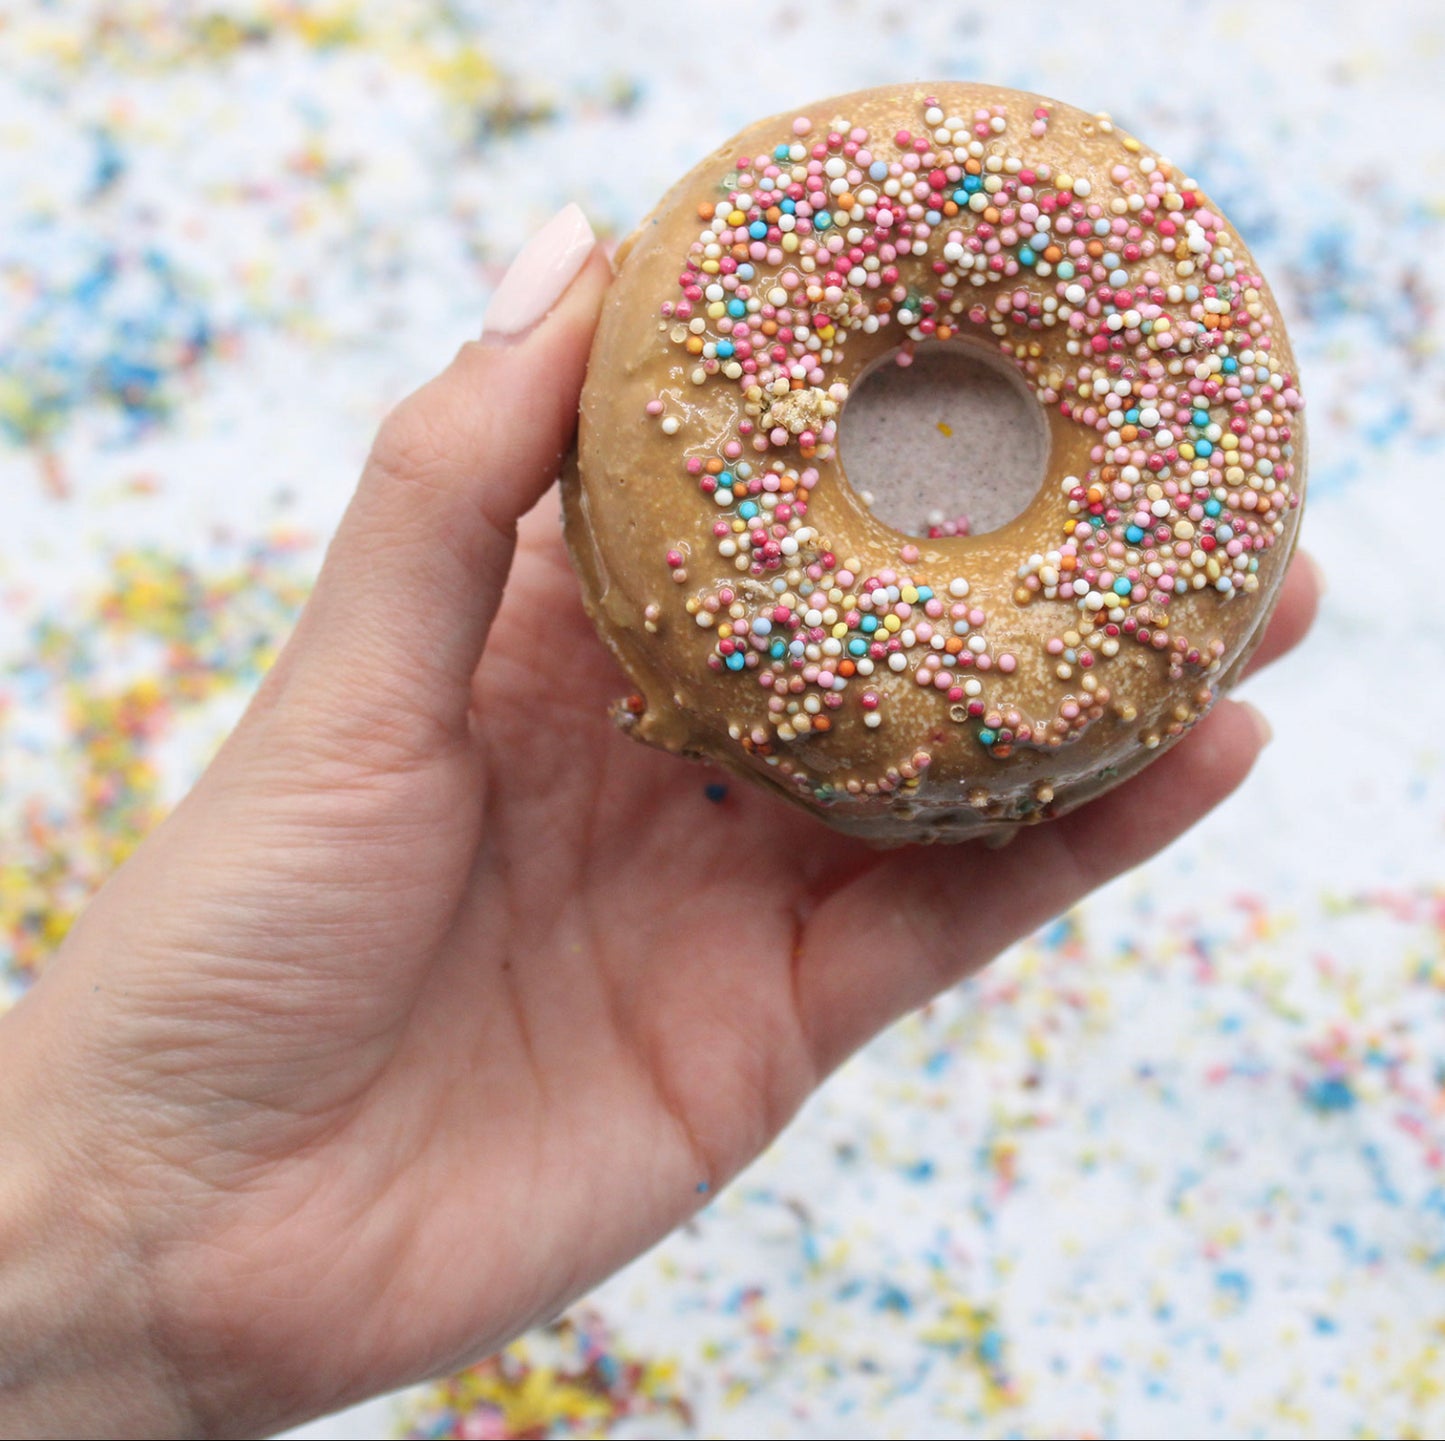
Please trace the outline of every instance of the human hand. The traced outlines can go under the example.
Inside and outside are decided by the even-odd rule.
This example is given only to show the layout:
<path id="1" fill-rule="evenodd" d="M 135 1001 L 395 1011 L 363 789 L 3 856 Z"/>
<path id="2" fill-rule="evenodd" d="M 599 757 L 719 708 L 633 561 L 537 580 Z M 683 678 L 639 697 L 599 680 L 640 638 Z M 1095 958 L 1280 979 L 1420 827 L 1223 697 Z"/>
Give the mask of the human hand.
<path id="1" fill-rule="evenodd" d="M 620 738 L 605 709 L 626 686 L 584 615 L 546 491 L 571 440 L 587 351 L 609 268 L 577 211 L 567 210 L 542 234 L 494 301 L 487 334 L 387 419 L 296 631 L 238 727 L 195 789 L 94 900 L 36 987 L 0 1024 L 6 1166 L 0 1174 L 0 1429 L 7 1434 L 257 1434 L 466 1362 L 553 1313 L 684 1220 L 775 1135 L 822 1077 L 872 1034 L 1109 878 L 1165 846 L 1240 783 L 1264 740 L 1249 709 L 1224 700 L 1179 748 L 1075 816 L 1022 833 L 1011 846 L 877 852 L 746 786 L 709 805 L 699 770 Z M 1309 626 L 1318 588 L 1310 570 L 1295 566 L 1257 662 L 1282 654 Z"/>

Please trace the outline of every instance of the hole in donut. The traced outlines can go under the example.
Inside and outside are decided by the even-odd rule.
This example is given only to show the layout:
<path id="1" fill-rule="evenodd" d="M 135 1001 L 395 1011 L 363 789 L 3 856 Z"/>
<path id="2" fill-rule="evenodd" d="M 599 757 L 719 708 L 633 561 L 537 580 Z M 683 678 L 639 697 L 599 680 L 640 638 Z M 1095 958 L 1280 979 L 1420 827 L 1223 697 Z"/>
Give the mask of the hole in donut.
<path id="1" fill-rule="evenodd" d="M 920 345 L 906 364 L 898 364 L 905 351 L 896 350 L 878 360 L 854 386 L 839 422 L 840 455 L 849 483 L 878 518 L 902 533 L 922 538 L 994 531 L 1021 513 L 1041 490 L 1049 451 L 1049 431 L 1042 408 L 1012 364 L 975 345 L 953 341 Z"/>

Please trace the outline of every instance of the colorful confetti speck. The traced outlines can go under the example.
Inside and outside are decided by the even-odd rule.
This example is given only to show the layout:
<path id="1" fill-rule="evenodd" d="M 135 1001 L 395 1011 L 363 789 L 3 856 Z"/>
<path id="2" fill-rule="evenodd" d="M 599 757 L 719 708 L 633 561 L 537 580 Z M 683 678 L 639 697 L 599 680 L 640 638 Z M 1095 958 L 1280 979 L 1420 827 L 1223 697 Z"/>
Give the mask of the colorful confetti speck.
<path id="1" fill-rule="evenodd" d="M 622 1350 L 607 1323 L 593 1311 L 583 1308 L 510 1346 L 500 1354 L 420 1393 L 410 1402 L 397 1434 L 411 1439 L 453 1437 L 487 1441 L 530 1441 L 542 1438 L 604 1437 L 625 1425 L 634 1435 L 640 1423 L 655 1435 L 693 1436 L 691 1408 L 677 1389 L 677 1366 L 672 1362 L 634 1358 Z"/>

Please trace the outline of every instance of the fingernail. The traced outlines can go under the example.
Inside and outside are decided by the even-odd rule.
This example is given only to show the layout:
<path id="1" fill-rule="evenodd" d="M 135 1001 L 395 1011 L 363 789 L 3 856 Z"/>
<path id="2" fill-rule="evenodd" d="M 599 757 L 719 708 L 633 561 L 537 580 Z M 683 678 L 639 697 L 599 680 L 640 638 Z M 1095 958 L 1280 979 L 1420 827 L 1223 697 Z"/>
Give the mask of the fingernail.
<path id="1" fill-rule="evenodd" d="M 491 299 L 484 317 L 483 339 L 513 339 L 527 332 L 549 313 L 582 268 L 596 244 L 596 237 L 582 210 L 573 202 L 562 209 L 527 243 L 511 265 Z"/>
<path id="2" fill-rule="evenodd" d="M 1255 705 L 1247 701 L 1238 702 L 1246 713 L 1255 732 L 1258 748 L 1262 750 L 1273 739 L 1273 729 L 1267 718 Z"/>

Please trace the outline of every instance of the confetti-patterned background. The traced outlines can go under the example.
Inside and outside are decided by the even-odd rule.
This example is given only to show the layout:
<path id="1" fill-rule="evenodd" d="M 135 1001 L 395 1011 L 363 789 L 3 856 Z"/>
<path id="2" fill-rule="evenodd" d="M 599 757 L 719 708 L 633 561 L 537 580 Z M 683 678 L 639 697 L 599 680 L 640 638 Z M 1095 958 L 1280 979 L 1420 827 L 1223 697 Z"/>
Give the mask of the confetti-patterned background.
<path id="1" fill-rule="evenodd" d="M 853 0 L 712 6 L 594 0 L 413 0 L 409 3 L 30 3 L 0 8 L 0 982 L 22 989 L 86 896 L 195 776 L 288 630 L 383 410 L 477 330 L 489 290 L 523 237 L 568 198 L 620 236 L 694 159 L 756 116 L 856 86 L 926 76 L 991 79 L 1101 109 L 1189 168 L 1238 223 L 1279 291 L 1303 363 L 1314 447 L 1306 537 L 1333 580 L 1320 627 L 1304 651 L 1252 686 L 1278 737 L 1245 791 L 1168 855 L 1101 894 L 860 1055 L 768 1154 L 690 1227 L 609 1283 L 558 1325 L 451 1382 L 364 1407 L 314 1434 L 521 1436 L 1427 1436 L 1445 1434 L 1445 882 L 1441 878 L 1445 373 L 1445 16 L 1429 0 L 1107 7 Z"/>

